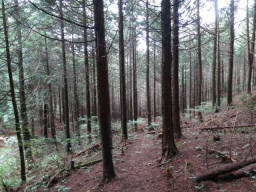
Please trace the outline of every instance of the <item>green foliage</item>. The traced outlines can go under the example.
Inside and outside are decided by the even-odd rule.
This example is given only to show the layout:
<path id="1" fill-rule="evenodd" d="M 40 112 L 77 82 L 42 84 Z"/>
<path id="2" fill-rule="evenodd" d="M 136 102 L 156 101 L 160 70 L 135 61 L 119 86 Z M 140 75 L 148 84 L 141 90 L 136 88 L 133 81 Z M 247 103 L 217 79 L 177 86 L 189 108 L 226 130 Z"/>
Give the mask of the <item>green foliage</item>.
<path id="1" fill-rule="evenodd" d="M 200 184 L 202 185 L 196 186 L 195 187 L 196 190 L 200 190 L 204 188 L 205 187 L 204 184 Z"/>
<path id="2" fill-rule="evenodd" d="M 187 111 L 192 111 L 196 112 L 209 113 L 213 112 L 212 106 L 211 102 L 202 102 L 201 105 L 197 106 L 196 106 L 193 108 L 188 108 Z"/>
<path id="3" fill-rule="evenodd" d="M 247 106 L 247 107 L 252 109 L 255 110 L 254 105 L 255 107 L 256 102 L 252 100 L 250 95 L 248 94 L 244 94 L 241 96 L 241 100 L 243 104 L 243 105 Z"/>

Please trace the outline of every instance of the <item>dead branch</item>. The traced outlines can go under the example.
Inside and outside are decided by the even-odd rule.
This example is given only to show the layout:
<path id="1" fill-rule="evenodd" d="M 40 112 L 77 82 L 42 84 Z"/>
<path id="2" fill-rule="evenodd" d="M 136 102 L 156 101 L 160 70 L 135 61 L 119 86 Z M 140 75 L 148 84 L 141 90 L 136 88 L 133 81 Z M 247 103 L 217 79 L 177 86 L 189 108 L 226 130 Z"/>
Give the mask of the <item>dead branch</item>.
<path id="1" fill-rule="evenodd" d="M 256 163 L 256 157 L 249 159 L 244 161 L 230 164 L 228 164 L 219 168 L 211 169 L 212 170 L 207 170 L 201 174 L 199 174 L 196 178 L 197 181 L 208 180 L 214 179 L 215 178 L 220 175 L 234 171 L 242 168 L 246 166 L 251 164 Z"/>
<path id="2" fill-rule="evenodd" d="M 72 158 L 75 158 L 85 153 L 90 152 L 94 150 L 97 150 L 101 145 L 101 143 L 96 143 L 96 144 L 90 147 L 89 148 L 79 152 L 73 155 Z"/>
<path id="3" fill-rule="evenodd" d="M 210 153 L 215 153 L 219 155 L 222 159 L 223 161 L 227 161 L 228 160 L 232 162 L 237 162 L 237 160 L 236 159 L 232 157 L 230 159 L 230 156 L 220 151 L 212 149 L 209 148 L 208 151 L 208 153 L 212 154 Z"/>
<path id="4" fill-rule="evenodd" d="M 86 167 L 94 165 L 102 161 L 102 158 L 94 160 L 93 160 L 89 162 L 83 163 L 84 162 L 80 162 L 75 165 L 74 166 L 75 169 L 78 169 L 82 167 Z"/>
<path id="5" fill-rule="evenodd" d="M 245 128 L 252 127 L 256 126 L 256 124 L 251 124 L 247 125 L 243 125 L 229 126 L 222 126 L 208 127 L 204 127 L 199 129 L 202 131 L 210 131 L 208 130 L 213 131 L 225 129 L 238 128 Z"/>

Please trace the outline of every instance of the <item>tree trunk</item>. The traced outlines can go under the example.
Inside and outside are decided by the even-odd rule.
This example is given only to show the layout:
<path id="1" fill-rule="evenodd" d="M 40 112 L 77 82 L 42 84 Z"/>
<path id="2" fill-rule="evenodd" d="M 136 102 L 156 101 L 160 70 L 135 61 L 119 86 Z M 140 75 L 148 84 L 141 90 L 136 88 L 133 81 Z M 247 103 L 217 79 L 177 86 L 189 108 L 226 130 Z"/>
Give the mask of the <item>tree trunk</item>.
<path id="1" fill-rule="evenodd" d="M 173 122 L 173 128 L 178 138 L 181 138 L 182 134 L 181 128 L 180 125 L 180 118 L 179 99 L 179 53 L 179 12 L 178 14 L 179 6 L 179 1 L 181 0 L 174 0 L 173 3 L 173 49 L 173 79 L 172 83 L 173 89 L 173 103 L 172 101 L 173 109 L 173 114 L 172 118 Z"/>
<path id="2" fill-rule="evenodd" d="M 220 39 L 219 28 L 219 24 L 218 7 L 218 0 L 215 0 L 215 13 L 216 17 L 217 33 L 217 62 L 218 67 L 217 70 L 217 110 L 219 110 L 221 103 L 221 70 L 220 53 Z"/>
<path id="3" fill-rule="evenodd" d="M 48 106 L 45 102 L 44 107 L 44 137 L 47 138 L 48 138 Z"/>
<path id="4" fill-rule="evenodd" d="M 74 125 L 77 137 L 78 137 L 78 142 L 80 146 L 81 144 L 80 135 L 80 131 L 79 114 L 79 100 L 77 88 L 77 80 L 76 65 L 75 54 L 75 50 L 74 43 L 72 43 L 72 55 L 73 71 L 73 75 L 74 95 L 75 104 L 74 115 Z M 72 34 L 72 38 L 73 40 L 73 36 Z"/>
<path id="5" fill-rule="evenodd" d="M 49 94 L 48 99 L 49 97 L 49 105 L 50 121 L 50 125 L 52 138 L 56 141 L 56 133 L 54 120 L 55 115 L 53 109 L 53 105 L 52 92 L 52 88 L 51 81 L 46 83 L 48 83 L 48 88 Z M 45 36 L 45 45 L 46 61 L 46 71 L 48 78 L 49 81 L 50 79 L 50 71 L 49 60 L 48 51 L 47 40 Z"/>
<path id="6" fill-rule="evenodd" d="M 20 156 L 20 162 L 21 170 L 20 168 L 21 179 L 24 183 L 26 180 L 26 173 L 25 160 L 23 148 L 23 143 L 21 135 L 20 125 L 19 118 L 18 110 L 16 101 L 14 84 L 12 72 L 11 63 L 11 59 L 9 45 L 8 32 L 6 20 L 5 9 L 4 0 L 2 0 L 2 14 L 3 26 L 5 42 L 6 55 L 8 71 L 9 81 L 10 86 L 10 90 L 12 101 L 13 108 L 15 119 L 15 124 L 16 132 L 18 143 L 19 152 Z"/>
<path id="7" fill-rule="evenodd" d="M 251 87 L 252 71 L 254 56 L 255 42 L 255 38 L 256 22 L 256 0 L 254 2 L 254 12 L 253 23 L 252 38 L 250 43 L 249 30 L 249 24 L 248 7 L 248 0 L 247 1 L 247 31 L 248 47 L 248 62 L 249 66 L 248 73 L 248 86 L 247 93 L 250 94 L 251 94 Z M 251 43 L 251 45 L 248 44 Z"/>
<path id="8" fill-rule="evenodd" d="M 153 117 L 155 122 L 156 120 L 156 114 L 157 116 L 156 109 L 156 41 L 154 41 L 154 47 L 153 51 L 154 49 L 153 53 L 154 57 L 154 62 L 153 60 L 154 64 L 153 77 L 153 110 L 154 112 Z"/>
<path id="9" fill-rule="evenodd" d="M 31 142 L 30 143 L 31 136 L 28 127 L 29 124 L 28 123 L 27 110 L 26 101 L 25 86 L 24 75 L 23 60 L 22 43 L 21 24 L 20 9 L 18 0 L 15 0 L 15 5 L 17 17 L 16 19 L 17 27 L 17 33 L 18 45 L 17 52 L 18 58 L 19 86 L 20 109 L 21 110 L 22 130 L 23 134 L 24 142 L 25 155 L 28 161 L 32 161 L 32 157 Z"/>
<path id="10" fill-rule="evenodd" d="M 172 101 L 171 97 L 172 93 L 172 89 L 170 81 L 171 81 L 171 67 L 172 59 L 170 54 L 171 52 L 171 38 L 170 31 L 171 33 L 170 18 L 170 1 L 168 0 L 162 0 L 161 7 L 162 12 L 161 13 L 161 17 L 162 39 L 162 115 L 163 121 L 162 119 L 163 124 L 162 149 L 162 157 L 166 157 L 169 158 L 176 154 L 178 151 L 175 144 L 174 139 L 174 133 L 172 121 Z"/>
<path id="11" fill-rule="evenodd" d="M 123 1 L 121 0 L 119 0 L 119 5 L 118 3 L 119 9 L 119 56 L 120 74 L 120 97 L 121 115 L 121 121 L 122 137 L 124 140 L 128 139 L 127 126 L 126 102 L 126 92 L 125 67 L 124 47 L 123 26 Z"/>
<path id="12" fill-rule="evenodd" d="M 197 0 L 197 32 L 198 48 L 198 75 L 199 79 L 198 86 L 197 105 L 201 105 L 201 102 L 202 98 L 201 100 L 202 90 L 202 66 L 201 49 L 201 40 L 200 23 L 200 0 Z M 199 119 L 201 122 L 202 120 L 202 116 L 201 112 L 198 113 Z"/>
<path id="13" fill-rule="evenodd" d="M 89 135 L 89 139 L 90 138 L 91 132 L 91 111 L 90 94 L 90 85 L 89 78 L 90 80 L 89 73 L 89 67 L 88 58 L 87 41 L 87 28 L 88 27 L 83 27 L 84 32 L 83 30 L 84 46 L 84 56 L 85 72 L 86 90 L 86 104 L 87 122 L 87 131 Z M 88 25 L 87 24 L 87 18 L 85 6 L 85 0 L 83 0 L 83 22 L 84 26 Z"/>
<path id="14" fill-rule="evenodd" d="M 228 80 L 228 88 L 227 101 L 228 105 L 231 105 L 232 103 L 232 89 L 233 71 L 233 62 L 234 44 L 234 0 L 231 0 L 230 7 L 230 39 L 229 61 L 229 65 Z"/>
<path id="15" fill-rule="evenodd" d="M 94 96 L 93 103 L 93 115 L 96 116 L 97 116 L 97 92 L 96 73 L 95 57 L 95 48 L 93 43 L 92 52 L 92 57 L 93 69 L 92 74 L 93 72 L 93 98 Z"/>
<path id="16" fill-rule="evenodd" d="M 216 102 L 216 66 L 217 50 L 217 33 L 218 29 L 217 20 L 217 11 L 218 13 L 217 6 L 217 0 L 215 0 L 214 5 L 215 3 L 215 24 L 214 41 L 213 56 L 212 73 L 212 106 L 213 108 L 217 107 L 215 106 Z"/>
<path id="17" fill-rule="evenodd" d="M 136 132 L 138 127 L 137 124 L 138 110 L 138 106 L 137 89 L 137 62 L 136 58 L 137 60 L 136 49 L 136 27 L 134 24 L 133 35 L 133 41 L 132 39 L 133 43 L 133 113 L 134 117 L 133 118 L 135 122 L 135 130 Z"/>
<path id="18" fill-rule="evenodd" d="M 115 177 L 115 175 L 112 157 L 112 136 L 111 129 L 110 106 L 109 84 L 108 77 L 108 68 L 105 37 L 104 20 L 104 11 L 103 0 L 93 0 L 94 8 L 94 12 L 95 30 L 96 38 L 97 70 L 97 76 L 98 94 L 99 122 L 101 134 L 102 144 L 103 166 L 103 176 L 104 180 L 110 180 Z"/>
<path id="19" fill-rule="evenodd" d="M 63 13 L 62 9 L 63 5 L 62 0 L 60 0 L 60 15 L 61 21 L 60 19 L 61 25 L 61 33 L 62 51 L 63 67 L 63 71 L 64 89 L 64 104 L 65 108 L 64 112 L 65 122 L 64 120 L 66 134 L 67 144 L 66 149 L 69 154 L 72 150 L 72 149 L 70 141 L 70 133 L 69 116 L 69 107 L 68 90 L 67 72 L 66 63 L 66 56 L 65 47 L 64 30 Z"/>
<path id="20" fill-rule="evenodd" d="M 149 67 L 150 67 L 149 44 L 149 6 L 148 0 L 146 2 L 146 96 L 147 106 L 147 110 L 148 126 L 151 126 L 151 101 L 150 84 L 149 74 L 150 72 Z"/>

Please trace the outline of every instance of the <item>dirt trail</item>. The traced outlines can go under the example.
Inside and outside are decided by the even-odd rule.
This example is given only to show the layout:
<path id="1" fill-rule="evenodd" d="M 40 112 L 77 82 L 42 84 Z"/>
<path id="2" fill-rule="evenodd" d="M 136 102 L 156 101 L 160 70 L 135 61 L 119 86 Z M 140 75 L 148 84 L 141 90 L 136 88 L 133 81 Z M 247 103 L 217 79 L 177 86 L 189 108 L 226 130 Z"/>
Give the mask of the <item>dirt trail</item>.
<path id="1" fill-rule="evenodd" d="M 154 167 L 157 165 L 157 160 L 160 156 L 161 149 L 161 145 L 160 140 L 158 140 L 149 135 L 145 135 L 145 133 L 138 133 L 135 139 L 132 139 L 127 145 L 124 155 L 118 155 L 115 159 L 115 169 L 117 176 L 111 183 L 106 184 L 103 186 L 99 186 L 100 181 L 102 177 L 102 163 L 98 164 L 91 168 L 90 172 L 82 169 L 75 172 L 72 175 L 68 180 L 68 185 L 71 189 L 70 191 L 82 192 L 90 191 L 90 192 L 94 191 L 115 192 L 158 192 L 156 191 L 166 192 L 171 191 L 172 186 L 170 181 L 168 181 L 165 172 L 158 167 Z"/>

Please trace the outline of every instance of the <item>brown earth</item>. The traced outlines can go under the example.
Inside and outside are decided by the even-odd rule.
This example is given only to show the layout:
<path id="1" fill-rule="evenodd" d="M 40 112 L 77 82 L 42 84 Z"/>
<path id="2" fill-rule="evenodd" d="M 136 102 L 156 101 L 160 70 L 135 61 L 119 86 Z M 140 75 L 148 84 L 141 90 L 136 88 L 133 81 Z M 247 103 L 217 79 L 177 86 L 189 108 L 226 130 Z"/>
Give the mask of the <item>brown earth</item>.
<path id="1" fill-rule="evenodd" d="M 123 150 L 124 154 L 121 153 L 123 144 L 122 142 L 115 146 L 114 159 L 115 169 L 117 176 L 114 180 L 101 186 L 102 172 L 102 162 L 85 169 L 79 169 L 72 172 L 71 175 L 59 182 L 58 185 L 53 186 L 50 191 L 58 191 L 60 186 L 66 186 L 66 191 L 83 192 L 165 192 L 169 191 L 182 192 L 186 191 L 191 192 L 197 191 L 218 192 L 239 192 L 256 191 L 256 175 L 250 172 L 247 177 L 230 181 L 205 181 L 198 184 L 194 179 L 195 176 L 207 170 L 207 164 L 209 169 L 226 164 L 217 154 L 206 154 L 206 148 L 215 149 L 231 156 L 239 162 L 254 155 L 256 151 L 255 149 L 256 141 L 255 128 L 250 128 L 226 131 L 212 132 L 213 131 L 204 132 L 200 132 L 199 128 L 205 126 L 206 123 L 199 124 L 187 122 L 182 126 L 187 127 L 183 129 L 184 137 L 176 142 L 179 152 L 171 161 L 159 167 L 159 160 L 161 156 L 161 140 L 158 135 L 161 131 L 160 128 L 152 135 L 141 131 L 131 136 Z M 248 118 L 250 114 L 242 109 L 227 109 L 217 113 L 210 114 L 203 119 L 216 119 L 220 125 L 224 122 L 217 117 L 226 114 L 230 121 L 226 120 L 227 124 L 231 124 L 236 120 L 240 119 L 241 114 L 246 114 L 243 119 Z M 220 136 L 220 141 L 213 141 L 214 134 Z M 93 157 L 100 157 L 100 153 Z"/>

